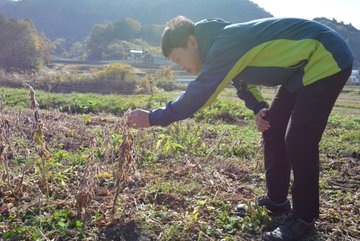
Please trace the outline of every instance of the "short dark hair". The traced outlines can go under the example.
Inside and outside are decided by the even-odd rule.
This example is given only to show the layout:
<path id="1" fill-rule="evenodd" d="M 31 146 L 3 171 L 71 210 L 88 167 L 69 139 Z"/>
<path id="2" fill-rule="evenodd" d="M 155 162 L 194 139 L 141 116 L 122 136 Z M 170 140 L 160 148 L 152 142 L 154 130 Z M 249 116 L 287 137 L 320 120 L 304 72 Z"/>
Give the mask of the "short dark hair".
<path id="1" fill-rule="evenodd" d="M 162 36 L 162 52 L 165 57 L 168 57 L 171 52 L 174 48 L 178 48 L 180 47 L 185 48 L 187 44 L 188 38 L 191 35 L 195 35 L 195 26 L 194 22 L 183 16 L 179 16 L 167 22 L 164 30 Z"/>

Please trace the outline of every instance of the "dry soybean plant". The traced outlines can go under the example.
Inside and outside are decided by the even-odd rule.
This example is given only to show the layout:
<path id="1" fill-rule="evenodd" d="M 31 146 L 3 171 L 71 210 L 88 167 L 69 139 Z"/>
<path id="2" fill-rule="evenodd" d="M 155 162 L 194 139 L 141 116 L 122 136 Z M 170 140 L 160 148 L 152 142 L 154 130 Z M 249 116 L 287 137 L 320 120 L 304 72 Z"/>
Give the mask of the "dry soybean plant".
<path id="1" fill-rule="evenodd" d="M 6 157 L 5 151 L 6 147 L 6 137 L 4 132 L 5 126 L 4 127 L 4 122 L 1 118 L 0 122 L 1 126 L 0 127 L 0 160 L 4 170 L 4 172 L 2 176 L 2 181 L 4 181 L 11 190 L 10 179 L 10 174 L 8 165 L 8 161 Z"/>
<path id="2" fill-rule="evenodd" d="M 87 156 L 86 160 L 86 164 L 84 170 L 83 175 L 80 181 L 79 191 L 77 192 L 76 197 L 77 216 L 80 218 L 87 217 L 87 208 L 90 204 L 95 195 L 96 183 L 95 176 L 96 178 L 96 166 L 94 160 L 94 154 L 93 150 L 96 146 L 97 142 L 95 136 L 91 136 L 90 139 L 90 146 L 91 150 L 89 155 Z M 82 215 L 84 210 L 85 213 L 84 216 Z"/>
<path id="3" fill-rule="evenodd" d="M 117 125 L 120 129 L 121 133 L 121 141 L 118 147 L 106 147 L 104 154 L 105 163 L 109 165 L 116 165 L 113 172 L 114 190 L 115 194 L 114 194 L 111 214 L 113 219 L 115 214 L 119 195 L 131 179 L 131 176 L 135 173 L 138 159 L 138 156 L 135 151 L 134 142 L 134 136 L 126 125 L 126 114 L 125 117 L 120 120 Z M 91 151 L 86 160 L 86 164 L 84 168 L 83 175 L 80 181 L 79 191 L 76 195 L 77 216 L 85 220 L 87 216 L 87 210 L 90 206 L 91 202 L 95 198 L 96 194 L 98 180 L 97 179 L 97 173 L 100 168 L 94 157 L 94 151 L 97 144 L 96 137 L 92 136 L 90 139 L 90 145 Z M 109 140 L 105 138 L 105 144 L 106 146 L 110 145 Z M 109 134 L 108 130 L 104 130 L 104 136 Z M 115 131 L 119 130 L 117 127 Z"/>
<path id="4" fill-rule="evenodd" d="M 3 177 L 3 181 L 7 180 L 6 181 L 9 186 L 10 182 L 10 176 L 7 158 L 6 157 L 7 135 L 9 132 L 10 127 L 9 125 L 9 121 L 1 117 L 1 114 L 0 117 L 0 160 L 3 166 L 4 170 Z M 0 112 L 1 112 L 4 106 L 0 102 Z"/>
<path id="5" fill-rule="evenodd" d="M 34 116 L 35 122 L 34 126 L 35 130 L 33 135 L 33 139 L 37 145 L 37 151 L 40 157 L 40 164 L 39 169 L 40 175 L 39 186 L 41 190 L 47 194 L 49 194 L 48 179 L 48 167 L 47 163 L 51 158 L 51 153 L 48 151 L 45 139 L 44 138 L 44 125 L 40 117 L 39 109 L 39 105 L 36 99 L 36 94 L 34 90 L 31 85 L 24 83 L 24 87 L 25 86 L 29 88 L 30 103 L 31 109 L 35 110 L 34 111 Z"/>
<path id="6" fill-rule="evenodd" d="M 122 141 L 119 146 L 117 158 L 115 162 L 116 166 L 114 174 L 113 174 L 115 186 L 115 196 L 114 196 L 112 212 L 114 218 L 114 216 L 116 211 L 116 207 L 117 201 L 120 191 L 122 191 L 130 180 L 130 175 L 135 173 L 138 160 L 139 159 L 134 147 L 134 137 L 126 123 L 127 117 L 127 112 L 125 116 L 119 124 L 122 129 Z"/>
<path id="7" fill-rule="evenodd" d="M 4 117 L 0 116 L 0 160 L 2 167 L 1 180 L 6 187 L 6 192 L 10 193 L 11 199 L 9 200 L 14 200 L 20 198 L 22 195 L 23 182 L 24 178 L 24 174 L 25 170 L 22 168 L 22 174 L 16 177 L 9 166 L 9 161 L 8 156 L 12 156 L 12 151 L 9 142 L 9 137 L 11 133 L 12 128 L 10 125 L 10 121 Z M 0 112 L 2 109 L 0 106 Z"/>

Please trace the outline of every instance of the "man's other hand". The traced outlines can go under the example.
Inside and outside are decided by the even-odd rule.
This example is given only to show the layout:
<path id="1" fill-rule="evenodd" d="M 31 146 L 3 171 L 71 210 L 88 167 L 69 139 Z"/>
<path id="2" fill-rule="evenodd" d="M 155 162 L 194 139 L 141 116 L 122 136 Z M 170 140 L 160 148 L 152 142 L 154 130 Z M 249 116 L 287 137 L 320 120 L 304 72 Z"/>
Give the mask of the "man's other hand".
<path id="1" fill-rule="evenodd" d="M 255 121 L 256 121 L 256 126 L 258 131 L 263 132 L 269 129 L 270 127 L 270 123 L 265 119 L 268 113 L 268 109 L 267 108 L 263 108 L 257 113 Z"/>

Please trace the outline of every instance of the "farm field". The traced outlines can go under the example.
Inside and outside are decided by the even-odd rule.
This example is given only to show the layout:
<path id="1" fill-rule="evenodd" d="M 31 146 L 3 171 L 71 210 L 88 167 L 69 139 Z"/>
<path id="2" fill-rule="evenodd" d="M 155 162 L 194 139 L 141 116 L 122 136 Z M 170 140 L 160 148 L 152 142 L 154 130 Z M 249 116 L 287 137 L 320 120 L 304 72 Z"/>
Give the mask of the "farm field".
<path id="1" fill-rule="evenodd" d="M 212 106 L 199 112 L 191 119 L 177 123 L 165 128 L 156 127 L 146 130 L 127 129 L 124 125 L 127 110 L 136 108 L 153 109 L 176 97 L 177 92 L 160 92 L 153 95 L 134 95 L 128 96 L 85 94 L 59 94 L 36 91 L 37 108 L 32 108 L 28 89 L 0 88 L 0 240 L 215 240 L 261 240 L 262 234 L 281 222 L 282 217 L 272 220 L 263 209 L 255 205 L 257 197 L 265 193 L 261 135 L 256 131 L 253 115 L 236 96 L 234 89 L 227 89 Z M 317 224 L 317 232 L 308 240 L 360 240 L 360 165 L 360 86 L 347 86 L 337 101 L 320 145 L 321 165 L 320 182 L 321 214 Z M 239 202 L 247 205 L 248 209 L 240 215 L 232 211 Z M 263 93 L 269 101 L 275 89 L 263 88 Z"/>

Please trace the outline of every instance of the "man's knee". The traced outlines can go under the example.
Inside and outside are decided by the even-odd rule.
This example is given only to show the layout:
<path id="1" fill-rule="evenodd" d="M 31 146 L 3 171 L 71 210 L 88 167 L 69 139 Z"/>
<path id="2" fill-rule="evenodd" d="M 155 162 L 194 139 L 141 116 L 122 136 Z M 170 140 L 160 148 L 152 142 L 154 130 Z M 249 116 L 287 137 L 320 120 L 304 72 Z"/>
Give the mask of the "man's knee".
<path id="1" fill-rule="evenodd" d="M 264 132 L 263 132 L 262 136 L 265 144 L 267 143 L 276 142 L 284 142 L 284 137 L 285 139 L 284 133 L 276 130 L 277 129 L 271 128 Z"/>

